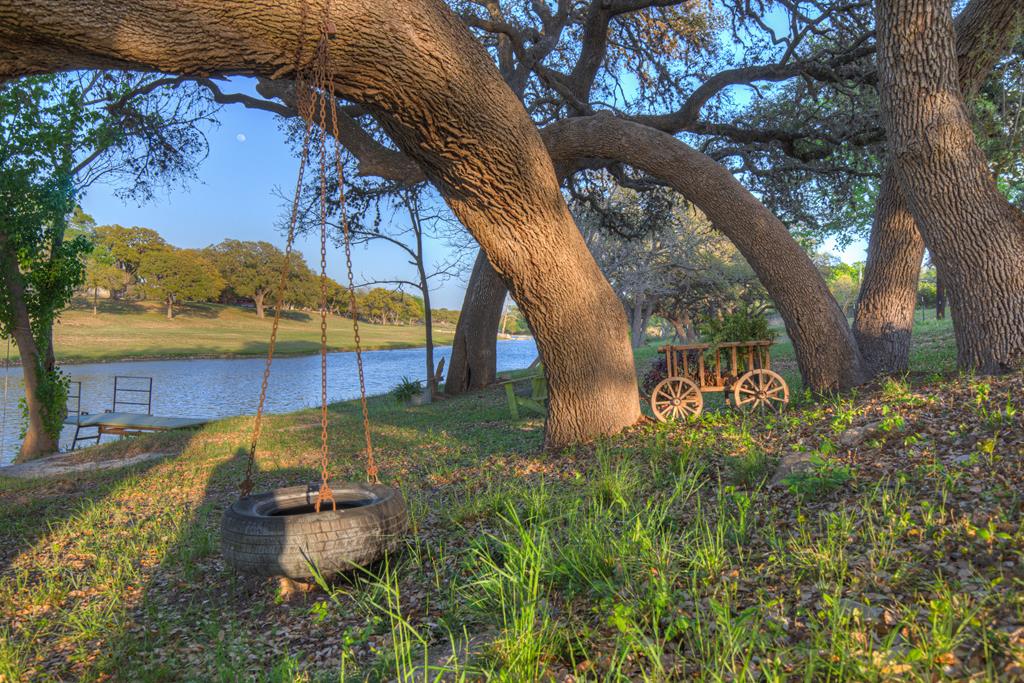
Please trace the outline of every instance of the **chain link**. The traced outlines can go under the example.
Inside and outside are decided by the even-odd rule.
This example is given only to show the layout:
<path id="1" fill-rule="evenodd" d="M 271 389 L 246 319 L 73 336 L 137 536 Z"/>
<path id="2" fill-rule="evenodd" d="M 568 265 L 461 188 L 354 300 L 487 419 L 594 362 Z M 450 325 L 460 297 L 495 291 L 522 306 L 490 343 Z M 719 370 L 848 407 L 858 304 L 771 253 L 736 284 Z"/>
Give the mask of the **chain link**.
<path id="1" fill-rule="evenodd" d="M 321 270 L 320 274 L 321 432 L 320 468 L 321 480 L 314 507 L 318 513 L 323 501 L 330 500 L 333 510 L 337 507 L 329 482 L 327 387 L 327 214 L 328 210 L 327 173 L 327 104 L 329 100 L 331 133 L 335 149 L 334 161 L 338 176 L 339 203 L 348 282 L 349 308 L 352 320 L 357 363 L 364 437 L 367 481 L 374 484 L 379 483 L 379 473 L 373 451 L 368 409 L 351 251 L 351 234 L 347 216 L 344 188 L 344 182 L 335 87 L 328 60 L 328 47 L 333 31 L 328 18 L 324 25 L 313 62 L 311 85 L 307 86 L 303 70 L 299 68 L 302 54 L 300 47 L 296 55 L 296 94 L 299 113 L 306 122 L 298 175 L 289 224 L 284 264 L 277 293 L 274 317 L 246 469 L 246 476 L 240 487 L 242 497 L 249 495 L 254 488 L 255 458 L 261 429 L 269 378 L 290 267 L 305 170 L 309 159 L 314 117 L 319 121 L 320 201 L 319 205 Z"/>
<path id="2" fill-rule="evenodd" d="M 335 162 L 338 178 L 340 218 L 343 232 L 349 295 L 350 313 L 353 325 L 359 383 L 365 445 L 366 471 L 367 480 L 374 484 L 379 483 L 379 471 L 374 457 L 366 394 L 358 315 L 358 305 L 355 292 L 351 252 L 351 235 L 347 215 L 344 187 L 344 174 L 339 137 L 338 116 L 334 80 L 329 78 L 327 90 L 329 95 L 331 116 L 332 135 L 335 141 Z"/>
<path id="3" fill-rule="evenodd" d="M 291 261 L 303 180 L 309 155 L 309 145 L 313 124 L 312 115 L 305 116 L 306 122 L 297 180 L 290 218 L 283 265 L 275 300 L 275 308 L 271 334 L 262 378 L 261 387 L 247 462 L 245 478 L 240 486 L 241 497 L 249 496 L 255 485 L 255 460 L 258 441 L 261 434 L 263 416 L 270 374 L 287 284 L 287 278 L 291 269 Z M 296 95 L 301 115 L 304 109 L 308 115 L 312 113 L 302 99 L 306 96 L 305 83 L 300 73 L 296 81 Z"/>
<path id="4" fill-rule="evenodd" d="M 319 513 L 322 501 L 331 500 L 332 510 L 337 508 L 328 480 L 328 466 L 327 361 L 327 279 L 326 270 L 327 258 L 326 253 L 327 231 L 327 126 L 326 101 L 328 94 L 325 86 L 328 80 L 327 71 L 327 48 L 329 37 L 326 26 L 317 51 L 316 69 L 319 110 L 319 140 L 320 172 L 319 176 L 320 202 L 319 206 L 320 236 L 320 297 L 321 361 L 321 451 L 320 455 L 321 475 L 320 487 L 315 502 L 315 510 Z"/>

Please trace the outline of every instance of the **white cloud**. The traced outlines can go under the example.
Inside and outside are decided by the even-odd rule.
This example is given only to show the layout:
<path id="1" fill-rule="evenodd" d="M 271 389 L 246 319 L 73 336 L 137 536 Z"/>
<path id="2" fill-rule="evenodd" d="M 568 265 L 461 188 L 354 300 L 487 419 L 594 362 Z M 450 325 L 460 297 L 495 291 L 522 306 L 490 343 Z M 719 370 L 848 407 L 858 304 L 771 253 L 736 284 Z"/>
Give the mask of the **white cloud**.
<path id="1" fill-rule="evenodd" d="M 246 142 L 246 137 L 244 133 L 238 133 L 235 137 L 238 142 L 242 143 Z"/>

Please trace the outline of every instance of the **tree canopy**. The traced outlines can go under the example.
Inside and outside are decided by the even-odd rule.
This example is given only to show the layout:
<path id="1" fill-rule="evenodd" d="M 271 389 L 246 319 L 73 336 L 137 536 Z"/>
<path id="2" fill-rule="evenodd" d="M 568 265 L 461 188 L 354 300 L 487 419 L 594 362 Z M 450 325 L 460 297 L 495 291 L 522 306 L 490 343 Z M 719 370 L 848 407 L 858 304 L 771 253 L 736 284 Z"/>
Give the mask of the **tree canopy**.
<path id="1" fill-rule="evenodd" d="M 138 272 L 141 288 L 146 296 L 166 302 L 168 319 L 173 318 L 173 305 L 179 301 L 201 301 L 213 299 L 219 296 L 225 284 L 217 270 L 199 251 L 170 248 L 146 252 L 139 261 Z"/>

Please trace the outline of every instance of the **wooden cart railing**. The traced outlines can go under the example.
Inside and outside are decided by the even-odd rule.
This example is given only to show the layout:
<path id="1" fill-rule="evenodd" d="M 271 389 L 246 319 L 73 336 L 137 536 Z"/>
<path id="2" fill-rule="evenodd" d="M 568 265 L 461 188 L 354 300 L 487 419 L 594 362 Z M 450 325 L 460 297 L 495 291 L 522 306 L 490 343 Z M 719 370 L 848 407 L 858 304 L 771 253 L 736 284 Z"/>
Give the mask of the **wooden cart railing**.
<path id="1" fill-rule="evenodd" d="M 757 369 L 771 370 L 770 351 L 773 342 L 768 340 L 739 342 L 724 342 L 717 345 L 704 344 L 668 345 L 659 348 L 659 352 L 666 355 L 667 377 L 686 377 L 694 381 L 701 390 L 707 392 L 718 392 L 727 390 L 735 380 L 747 372 Z M 709 354 L 714 358 L 709 367 L 706 358 Z"/>
<path id="2" fill-rule="evenodd" d="M 782 377 L 771 369 L 770 347 L 774 344 L 771 340 L 724 342 L 716 345 L 706 344 L 668 345 L 658 348 L 665 355 L 667 376 L 654 389 L 651 396 L 651 406 L 656 418 L 662 421 L 693 415 L 699 415 L 703 408 L 703 393 L 720 392 L 732 392 L 732 403 L 739 408 L 776 408 L 788 402 L 788 387 Z"/>

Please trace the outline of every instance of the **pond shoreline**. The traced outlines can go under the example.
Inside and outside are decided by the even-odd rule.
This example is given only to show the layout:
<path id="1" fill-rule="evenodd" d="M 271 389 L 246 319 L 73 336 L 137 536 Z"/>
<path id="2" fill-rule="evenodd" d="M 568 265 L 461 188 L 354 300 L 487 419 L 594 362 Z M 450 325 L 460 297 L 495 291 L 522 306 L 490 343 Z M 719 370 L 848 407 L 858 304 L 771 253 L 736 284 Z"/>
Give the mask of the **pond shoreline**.
<path id="1" fill-rule="evenodd" d="M 169 354 L 135 355 L 94 359 L 95 358 L 72 357 L 68 359 L 58 358 L 58 366 L 65 366 L 177 360 L 220 360 L 266 358 L 266 349 L 259 353 L 182 354 Z M 374 344 L 362 347 L 362 352 L 426 348 L 424 344 L 406 343 L 399 343 L 384 345 Z M 290 358 L 316 356 L 320 352 L 297 352 L 275 351 L 274 358 Z M 498 336 L 498 341 L 522 341 L 533 338 L 530 336 L 506 336 Z M 328 348 L 328 353 L 354 353 L 356 348 L 339 347 L 337 348 Z M 21 367 L 21 360 L 17 358 L 5 363 L 4 367 L 14 368 Z M 449 348 L 452 344 L 435 344 L 434 348 Z"/>
<path id="2" fill-rule="evenodd" d="M 130 380 L 121 390 L 153 389 L 151 396 L 135 396 L 134 400 L 143 400 L 141 412 L 168 417 L 199 417 L 214 419 L 255 413 L 265 367 L 265 355 L 243 357 L 179 358 L 152 360 L 131 359 L 118 362 L 67 364 L 63 366 L 64 373 L 81 387 L 81 398 L 75 408 L 94 415 L 114 408 L 114 377 L 141 377 L 152 381 Z M 291 412 L 318 405 L 321 370 L 320 356 L 315 353 L 285 354 L 275 360 L 269 382 L 265 413 Z M 425 373 L 425 348 L 419 347 L 369 349 L 363 353 L 366 393 L 371 396 L 387 394 L 404 380 L 422 380 Z M 328 354 L 328 399 L 331 404 L 359 397 L 359 386 L 355 352 L 333 351 Z M 3 374 L 10 389 L 5 404 L 7 417 L 0 427 L 4 448 L 0 448 L 0 466 L 13 458 L 12 444 L 19 442 L 20 410 L 17 403 L 22 392 L 23 370 L 12 368 Z M 531 340 L 497 341 L 497 370 L 508 370 L 526 367 L 537 356 L 535 344 Z M 435 363 L 443 359 L 450 360 L 452 346 L 435 346 Z M 62 446 L 72 445 L 75 429 L 67 426 L 62 433 Z M 121 395 L 120 402 L 133 398 Z"/>

